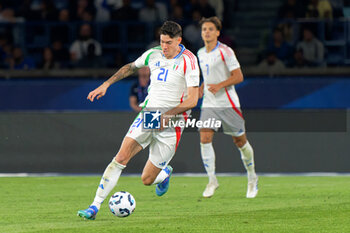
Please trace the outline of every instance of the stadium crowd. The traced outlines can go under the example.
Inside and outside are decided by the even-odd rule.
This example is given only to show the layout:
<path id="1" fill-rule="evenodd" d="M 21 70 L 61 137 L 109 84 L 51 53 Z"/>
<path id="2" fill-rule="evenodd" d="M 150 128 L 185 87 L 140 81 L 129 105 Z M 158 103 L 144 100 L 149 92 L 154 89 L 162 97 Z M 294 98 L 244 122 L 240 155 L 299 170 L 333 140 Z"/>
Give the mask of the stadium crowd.
<path id="1" fill-rule="evenodd" d="M 232 12 L 239 10 L 239 0 L 193 0 L 189 1 L 181 0 L 81 0 L 1 0 L 0 5 L 0 69 L 34 69 L 77 68 L 118 68 L 127 61 L 133 60 L 132 53 L 136 54 L 144 48 L 156 45 L 158 41 L 158 35 L 159 25 L 167 19 L 172 20 L 182 25 L 184 30 L 184 43 L 186 47 L 195 52 L 203 45 L 200 39 L 200 29 L 198 23 L 202 17 L 218 16 L 224 23 L 224 28 L 228 28 Z M 281 0 L 281 5 L 278 11 L 271 31 L 262 43 L 256 64 L 261 68 L 310 67 L 332 65 L 325 60 L 328 50 L 324 45 L 325 40 L 337 40 L 341 33 L 336 33 L 345 29 L 337 27 L 338 19 L 344 17 L 344 7 L 350 4 L 348 0 Z M 139 44 L 133 47 L 125 48 L 121 23 L 127 23 L 127 40 L 133 41 Z M 234 48 L 233 37 L 224 31 L 219 40 Z M 325 29 L 321 33 L 318 20 L 326 20 Z M 305 23 L 294 23 L 299 19 L 306 19 Z M 228 9 L 227 2 L 235 2 L 229 6 L 236 9 Z"/>
<path id="2" fill-rule="evenodd" d="M 107 54 L 103 56 L 106 51 L 103 47 L 103 42 L 96 40 L 95 27 L 98 23 L 121 22 L 138 22 L 155 25 L 155 29 L 167 19 L 175 21 L 184 26 L 184 38 L 188 41 L 187 45 L 198 50 L 200 45 L 198 22 L 202 16 L 207 17 L 218 15 L 223 17 L 224 5 L 223 1 L 199 0 L 186 1 L 182 0 L 158 1 L 152 0 L 140 1 L 122 0 L 76 0 L 72 1 L 64 0 L 2 0 L 0 4 L 0 68 L 7 69 L 26 69 L 37 68 L 50 69 L 55 68 L 96 67 L 115 67 L 124 63 L 125 55 L 116 49 L 112 58 Z M 29 34 L 33 34 L 34 41 L 41 39 L 39 35 L 50 38 L 48 44 L 47 40 L 34 50 L 23 45 Z M 27 27 L 32 23 L 36 25 L 44 22 L 50 25 L 49 30 L 33 28 L 30 32 L 21 29 L 15 25 L 23 23 Z M 105 36 L 117 37 L 110 33 Z M 71 23 L 75 23 L 76 27 L 72 27 Z M 133 36 L 138 37 L 139 35 L 134 33 Z M 74 28 L 77 32 L 71 33 Z M 113 34 L 119 34 L 115 30 Z"/>
<path id="3" fill-rule="evenodd" d="M 350 5 L 350 1 L 336 0 L 284 0 L 284 2 L 279 8 L 273 26 L 272 32 L 263 43 L 259 56 L 259 67 L 265 69 L 267 68 L 279 70 L 288 67 L 298 68 L 309 67 L 318 67 L 329 66 L 342 63 L 339 60 L 335 61 L 331 61 L 332 56 L 341 57 L 344 52 L 340 49 L 332 54 L 331 48 L 325 48 L 325 41 L 336 41 L 341 45 L 341 41 L 346 42 L 346 37 L 344 32 L 346 25 L 344 19 L 346 6 Z M 326 53 L 330 59 L 326 61 Z M 338 46 L 335 43 L 333 45 Z"/>

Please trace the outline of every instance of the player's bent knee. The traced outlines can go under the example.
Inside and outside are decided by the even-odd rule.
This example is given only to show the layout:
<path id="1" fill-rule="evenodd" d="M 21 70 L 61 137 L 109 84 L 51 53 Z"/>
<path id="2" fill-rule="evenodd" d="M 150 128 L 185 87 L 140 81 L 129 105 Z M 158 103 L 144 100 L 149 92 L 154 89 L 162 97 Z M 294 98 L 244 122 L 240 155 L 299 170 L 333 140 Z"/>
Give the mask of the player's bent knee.
<path id="1" fill-rule="evenodd" d="M 238 142 L 240 143 L 235 143 L 238 148 L 239 148 L 243 147 L 245 143 Z"/>
<path id="2" fill-rule="evenodd" d="M 123 165 L 126 165 L 130 159 L 130 157 L 123 154 L 122 153 L 118 153 L 115 157 L 115 161 Z"/>
<path id="3" fill-rule="evenodd" d="M 150 176 L 145 174 L 142 174 L 141 177 L 141 179 L 144 185 L 148 186 L 153 184 L 154 180 L 155 179 Z"/>
<path id="4" fill-rule="evenodd" d="M 203 134 L 200 136 L 200 140 L 202 144 L 205 144 L 213 142 L 212 141 L 212 137 L 209 135 Z"/>
<path id="5" fill-rule="evenodd" d="M 214 131 L 212 130 L 205 129 L 201 129 L 200 132 L 200 142 L 203 144 L 211 143 L 213 138 Z"/>
<path id="6" fill-rule="evenodd" d="M 247 140 L 235 138 L 234 141 L 235 145 L 240 148 L 244 146 L 246 144 Z"/>
<path id="7" fill-rule="evenodd" d="M 235 145 L 239 148 L 241 148 L 244 144 L 243 145 L 242 141 L 237 141 L 239 140 L 235 141 L 234 140 Z"/>
<path id="8" fill-rule="evenodd" d="M 152 185 L 154 180 L 149 177 L 145 177 L 143 176 L 141 177 L 143 184 L 147 186 Z"/>
<path id="9" fill-rule="evenodd" d="M 204 144 L 211 143 L 212 141 L 210 137 L 204 137 L 206 138 L 201 138 L 201 143 Z"/>

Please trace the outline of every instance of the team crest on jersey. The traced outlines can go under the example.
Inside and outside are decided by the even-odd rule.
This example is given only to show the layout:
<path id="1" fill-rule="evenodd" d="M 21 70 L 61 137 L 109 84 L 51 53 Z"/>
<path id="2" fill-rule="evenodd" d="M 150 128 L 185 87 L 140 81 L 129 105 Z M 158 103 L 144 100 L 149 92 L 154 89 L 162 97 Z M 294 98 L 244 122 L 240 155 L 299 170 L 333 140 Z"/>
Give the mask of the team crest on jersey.
<path id="1" fill-rule="evenodd" d="M 177 71 L 176 70 L 178 69 L 179 65 L 179 61 L 177 61 L 174 63 L 173 70 Z"/>

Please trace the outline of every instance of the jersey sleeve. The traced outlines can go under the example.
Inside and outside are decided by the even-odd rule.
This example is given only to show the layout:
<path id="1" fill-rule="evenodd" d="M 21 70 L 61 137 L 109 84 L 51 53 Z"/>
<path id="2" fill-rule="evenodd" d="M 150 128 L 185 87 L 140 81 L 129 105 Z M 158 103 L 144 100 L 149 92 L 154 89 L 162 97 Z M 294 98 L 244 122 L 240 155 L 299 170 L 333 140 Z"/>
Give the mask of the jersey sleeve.
<path id="1" fill-rule="evenodd" d="M 189 52 L 185 52 L 187 53 L 183 56 L 184 60 L 184 71 L 187 87 L 195 86 L 199 86 L 200 77 L 199 79 L 199 77 L 200 73 L 198 63 L 196 56 Z"/>
<path id="2" fill-rule="evenodd" d="M 240 68 L 240 65 L 233 50 L 230 47 L 226 46 L 221 48 L 220 47 L 221 56 L 222 56 L 225 63 L 227 67 L 230 72 L 235 69 Z"/>
<path id="3" fill-rule="evenodd" d="M 134 62 L 136 67 L 139 68 L 143 67 L 148 66 L 148 62 L 152 53 L 154 52 L 153 49 L 150 49 L 148 50 L 141 55 L 140 57 L 135 60 L 135 62 Z"/>

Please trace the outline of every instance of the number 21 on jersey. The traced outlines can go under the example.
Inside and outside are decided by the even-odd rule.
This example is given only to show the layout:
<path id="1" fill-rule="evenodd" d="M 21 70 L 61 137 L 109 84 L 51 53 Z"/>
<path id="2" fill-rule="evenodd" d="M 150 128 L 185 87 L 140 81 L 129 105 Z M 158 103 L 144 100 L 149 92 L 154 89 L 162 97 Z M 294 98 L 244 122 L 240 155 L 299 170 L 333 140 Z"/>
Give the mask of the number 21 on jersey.
<path id="1" fill-rule="evenodd" d="M 166 82 L 167 77 L 168 73 L 168 69 L 162 68 L 160 68 L 160 73 L 158 75 L 157 80 L 163 81 Z"/>

